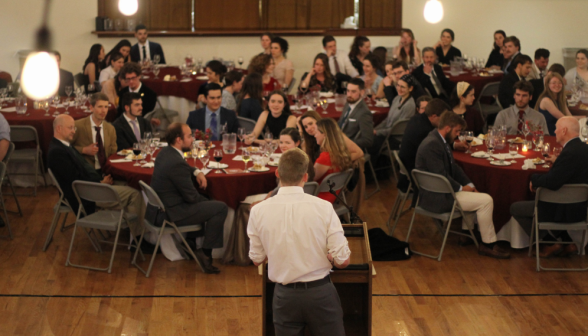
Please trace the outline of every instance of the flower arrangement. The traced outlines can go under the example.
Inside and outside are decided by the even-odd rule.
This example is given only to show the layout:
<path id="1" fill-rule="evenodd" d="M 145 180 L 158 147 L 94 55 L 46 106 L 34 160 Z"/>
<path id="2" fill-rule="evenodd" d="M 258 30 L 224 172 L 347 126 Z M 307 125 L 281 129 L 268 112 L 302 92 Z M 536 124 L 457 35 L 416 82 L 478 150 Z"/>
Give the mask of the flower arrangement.
<path id="1" fill-rule="evenodd" d="M 209 141 L 212 136 L 212 132 L 210 128 L 207 128 L 204 133 L 200 130 L 195 130 L 194 133 L 194 139 L 196 140 Z"/>

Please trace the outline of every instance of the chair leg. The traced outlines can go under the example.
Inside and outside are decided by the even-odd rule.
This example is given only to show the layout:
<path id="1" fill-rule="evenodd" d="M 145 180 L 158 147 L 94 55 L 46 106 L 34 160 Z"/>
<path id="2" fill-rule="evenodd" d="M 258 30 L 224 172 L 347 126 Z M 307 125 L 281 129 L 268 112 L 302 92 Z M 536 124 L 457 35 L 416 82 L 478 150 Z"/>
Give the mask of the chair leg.
<path id="1" fill-rule="evenodd" d="M 122 215 L 121 213 L 121 218 L 119 222 L 118 228 L 116 234 L 113 246 L 113 248 L 109 265 L 109 266 L 107 271 L 110 275 L 112 267 L 114 259 L 117 246 L 120 232 L 120 229 L 122 225 Z"/>
<path id="2" fill-rule="evenodd" d="M 43 251 L 44 253 L 47 249 L 51 241 L 54 234 L 55 229 L 59 220 L 60 214 L 59 210 L 57 211 L 56 211 L 53 217 L 46 240 L 43 247 Z"/>
<path id="3" fill-rule="evenodd" d="M 533 220 L 534 227 L 535 225 L 536 247 L 536 270 L 538 273 L 541 269 L 540 262 L 540 244 L 541 240 L 539 238 L 539 229 L 537 224 Z"/>
<path id="4" fill-rule="evenodd" d="M 37 191 L 38 177 L 39 169 L 38 154 L 34 162 L 35 168 L 34 188 L 33 196 L 36 197 L 37 195 Z"/>
<path id="5" fill-rule="evenodd" d="M 416 215 L 416 211 L 414 211 L 413 214 L 409 227 L 405 241 L 406 242 L 408 242 L 410 236 L 414 221 Z M 418 199 L 417 201 L 417 206 L 418 204 Z"/>
<path id="6" fill-rule="evenodd" d="M 69 266 L 70 262 L 70 258 L 73 246 L 73 241 L 74 243 L 77 228 L 77 224 L 74 224 L 74 228 L 71 239 L 67 257 L 66 261 L 65 266 Z M 84 230 L 84 231 L 88 232 L 85 230 Z M 89 237 L 89 234 L 88 235 Z"/>
<path id="7" fill-rule="evenodd" d="M 392 232 L 394 232 L 396 228 L 400 218 L 404 213 L 404 208 L 409 195 L 411 194 L 407 191 L 398 210 L 397 209 L 397 214 L 395 220 L 394 225 L 392 229 Z"/>
<path id="8" fill-rule="evenodd" d="M 46 177 L 43 160 L 42 153 L 42 151 L 39 151 L 39 160 L 41 168 L 41 172 L 44 182 L 44 186 L 46 187 L 48 186 L 47 182 Z"/>
<path id="9" fill-rule="evenodd" d="M 187 249 L 190 254 L 194 259 L 197 263 L 201 269 L 202 272 L 204 272 L 204 269 L 200 262 L 196 257 L 193 251 L 188 244 L 183 235 L 179 230 L 175 224 L 171 223 L 170 224 L 173 228 L 174 226 L 174 228 L 182 240 L 182 241 L 184 245 Z"/>
<path id="10" fill-rule="evenodd" d="M 68 213 L 66 213 L 62 222 L 62 223 L 60 231 L 63 232 L 71 228 L 74 224 L 67 225 L 67 226 L 65 225 L 68 215 Z"/>
<path id="11" fill-rule="evenodd" d="M 386 224 L 387 226 L 389 235 L 392 235 L 394 231 L 395 227 L 395 225 L 393 229 L 390 228 L 390 223 L 393 218 L 395 218 L 395 216 L 397 212 L 399 209 L 398 209 L 401 202 L 400 199 L 400 193 L 399 193 L 396 198 L 392 209 L 387 222 Z"/>
<path id="12" fill-rule="evenodd" d="M 440 261 L 441 261 L 442 256 L 446 243 L 447 238 L 451 227 L 452 222 L 455 209 L 455 206 L 447 222 L 447 228 L 446 228 L 442 244 L 437 260 Z"/>
<path id="13" fill-rule="evenodd" d="M 531 257 L 532 251 L 533 241 L 535 230 L 535 222 L 534 217 L 532 221 L 531 233 L 529 243 L 528 256 Z M 537 238 L 534 239 L 538 240 Z"/>
<path id="14" fill-rule="evenodd" d="M 22 217 L 23 215 L 18 199 L 14 189 L 13 185 L 11 181 L 10 175 L 6 174 L 7 182 L 7 183 L 11 190 L 12 195 L 15 200 L 17 207 L 19 215 Z"/>
<path id="15" fill-rule="evenodd" d="M 145 258 L 143 253 L 140 249 L 138 245 L 138 243 L 136 237 L 137 237 L 134 231 L 132 230 L 130 225 L 128 225 L 128 220 L 127 222 L 127 226 L 128 226 L 132 237 L 131 238 L 131 244 L 129 244 L 129 247 L 132 246 L 132 241 L 135 241 L 135 246 L 137 251 L 138 249 L 143 261 L 145 261 Z"/>
<path id="16" fill-rule="evenodd" d="M 376 189 L 372 192 L 364 197 L 365 200 L 369 199 L 372 196 L 381 190 L 380 187 L 375 171 L 373 166 L 371 160 L 369 160 L 368 163 L 370 170 L 374 179 L 376 185 Z"/>

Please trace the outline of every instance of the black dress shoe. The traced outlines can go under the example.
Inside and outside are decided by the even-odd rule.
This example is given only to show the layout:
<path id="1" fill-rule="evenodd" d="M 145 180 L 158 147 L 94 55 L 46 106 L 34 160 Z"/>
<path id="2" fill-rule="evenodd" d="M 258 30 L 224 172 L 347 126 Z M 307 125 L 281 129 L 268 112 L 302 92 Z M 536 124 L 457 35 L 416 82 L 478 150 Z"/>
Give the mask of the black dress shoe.
<path id="1" fill-rule="evenodd" d="M 202 267 L 204 271 L 204 273 L 211 274 L 216 274 L 220 273 L 220 270 L 212 265 L 210 259 L 203 253 L 202 249 L 198 249 L 194 251 L 194 253 L 198 261 Z"/>

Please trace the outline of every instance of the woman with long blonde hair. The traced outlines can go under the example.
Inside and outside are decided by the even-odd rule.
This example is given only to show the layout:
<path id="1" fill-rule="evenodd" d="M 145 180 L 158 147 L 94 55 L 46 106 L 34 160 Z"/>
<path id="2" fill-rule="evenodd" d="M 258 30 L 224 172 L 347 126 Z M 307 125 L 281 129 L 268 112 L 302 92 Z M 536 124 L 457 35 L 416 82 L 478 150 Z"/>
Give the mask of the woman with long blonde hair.
<path id="1" fill-rule="evenodd" d="M 562 76 L 557 73 L 551 73 L 546 76 L 545 83 L 546 83 L 544 91 L 539 97 L 536 104 L 535 109 L 544 115 L 547 125 L 549 134 L 553 136 L 555 131 L 555 127 L 557 120 L 564 116 L 570 116 L 571 114 L 567 106 L 567 102 L 564 90 L 564 82 Z"/>

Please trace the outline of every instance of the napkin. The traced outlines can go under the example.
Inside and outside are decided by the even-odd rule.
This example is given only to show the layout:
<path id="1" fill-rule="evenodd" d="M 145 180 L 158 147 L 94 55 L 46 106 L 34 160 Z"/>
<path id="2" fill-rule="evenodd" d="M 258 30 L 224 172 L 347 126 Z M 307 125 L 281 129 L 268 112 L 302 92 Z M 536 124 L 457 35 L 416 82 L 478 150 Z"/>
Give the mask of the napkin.
<path id="1" fill-rule="evenodd" d="M 232 159 L 235 161 L 243 161 L 243 159 L 241 155 L 237 155 Z"/>
<path id="2" fill-rule="evenodd" d="M 335 103 L 335 99 L 333 98 L 330 98 L 326 99 L 327 103 Z"/>
<path id="3" fill-rule="evenodd" d="M 320 92 L 319 95 L 321 97 L 332 97 L 335 95 L 331 92 Z"/>
<path id="4" fill-rule="evenodd" d="M 126 159 L 117 159 L 113 160 L 110 160 L 111 163 L 119 163 L 128 162 L 132 162 L 132 160 Z"/>
<path id="5" fill-rule="evenodd" d="M 471 157 L 472 156 L 478 158 L 483 158 L 488 157 L 487 153 L 483 151 L 479 151 L 472 153 Z"/>
<path id="6" fill-rule="evenodd" d="M 518 154 L 514 155 L 503 153 L 505 154 L 493 154 L 492 157 L 499 159 L 509 160 L 516 159 L 525 158 L 525 156 Z"/>
<path id="7" fill-rule="evenodd" d="M 154 168 L 154 162 L 148 162 L 146 163 L 140 166 L 143 168 Z"/>
<path id="8" fill-rule="evenodd" d="M 158 147 L 162 148 L 163 147 L 167 147 L 168 145 L 168 143 L 166 142 L 159 142 L 158 145 Z"/>
<path id="9" fill-rule="evenodd" d="M 532 159 L 526 159 L 522 167 L 523 170 L 532 169 L 536 169 L 536 167 Z"/>
<path id="10" fill-rule="evenodd" d="M 375 106 L 378 107 L 389 107 L 389 103 L 385 101 L 379 100 L 377 100 Z"/>
<path id="11" fill-rule="evenodd" d="M 479 146 L 483 144 L 483 141 L 481 139 L 477 138 L 473 138 L 473 140 L 471 146 Z"/>
<path id="12" fill-rule="evenodd" d="M 9 108 L 5 108 L 1 110 L 0 111 L 3 112 L 16 112 L 16 107 L 7 107 Z"/>
<path id="13" fill-rule="evenodd" d="M 186 78 L 179 81 L 182 82 L 189 82 L 193 80 L 190 78 Z"/>
<path id="14" fill-rule="evenodd" d="M 311 107 L 307 105 L 303 105 L 299 108 L 302 110 L 303 109 L 310 109 Z"/>

